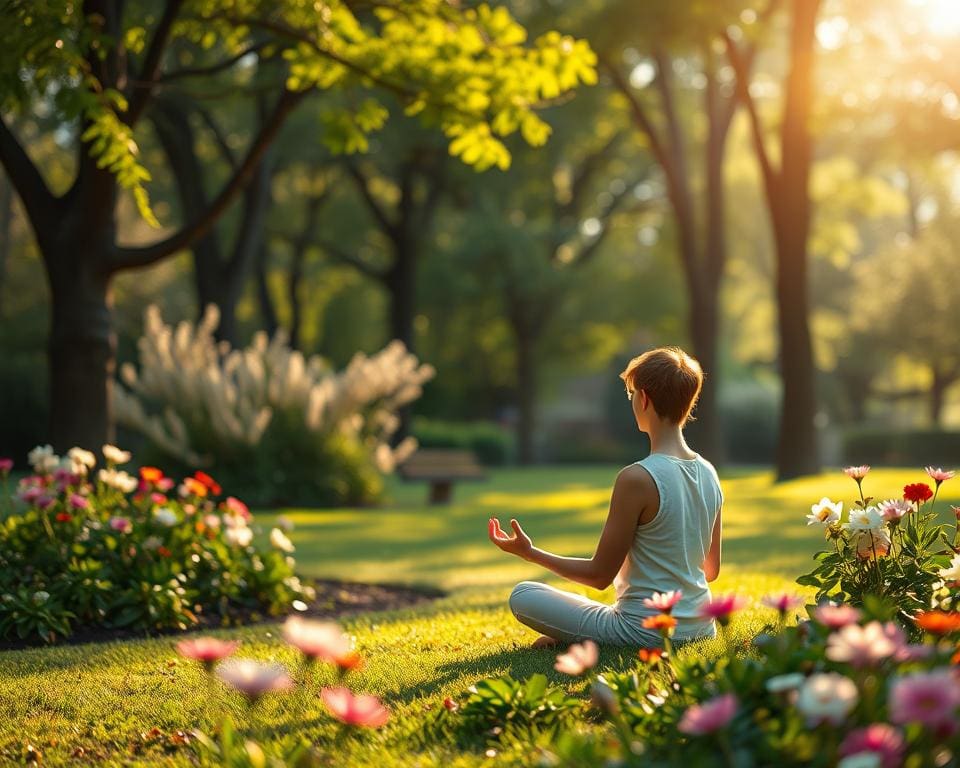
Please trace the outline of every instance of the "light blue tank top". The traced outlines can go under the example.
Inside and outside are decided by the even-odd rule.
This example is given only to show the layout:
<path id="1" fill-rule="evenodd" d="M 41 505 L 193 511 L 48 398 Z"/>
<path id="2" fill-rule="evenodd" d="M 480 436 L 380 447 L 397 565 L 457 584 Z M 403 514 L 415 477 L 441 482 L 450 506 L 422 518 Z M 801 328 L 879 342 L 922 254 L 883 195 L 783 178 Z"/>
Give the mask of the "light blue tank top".
<path id="1" fill-rule="evenodd" d="M 682 591 L 683 597 L 671 613 L 678 621 L 675 637 L 679 639 L 713 635 L 715 631 L 713 621 L 698 618 L 698 610 L 712 598 L 702 566 L 710 546 L 714 524 L 723 502 L 718 476 L 712 464 L 700 456 L 688 460 L 662 454 L 651 454 L 638 463 L 652 476 L 659 493 L 659 509 L 653 520 L 638 526 L 626 563 L 614 581 L 617 594 L 617 608 L 621 613 L 641 619 L 659 612 L 642 604 L 654 592 Z"/>

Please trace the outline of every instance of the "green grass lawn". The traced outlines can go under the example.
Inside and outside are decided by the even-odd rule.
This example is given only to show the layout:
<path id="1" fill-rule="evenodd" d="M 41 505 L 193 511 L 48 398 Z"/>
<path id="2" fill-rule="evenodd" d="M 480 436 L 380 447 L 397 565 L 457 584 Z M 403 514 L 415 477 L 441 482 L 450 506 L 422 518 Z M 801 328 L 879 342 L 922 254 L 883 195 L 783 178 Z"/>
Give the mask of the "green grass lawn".
<path id="1" fill-rule="evenodd" d="M 537 545 L 571 555 L 589 555 L 600 531 L 616 469 L 590 467 L 495 471 L 490 482 L 459 486 L 451 507 L 426 508 L 424 487 L 392 485 L 393 503 L 378 509 L 316 511 L 282 510 L 297 525 L 293 535 L 300 569 L 306 575 L 365 581 L 440 586 L 450 594 L 426 607 L 354 617 L 345 621 L 367 663 L 352 679 L 354 689 L 376 693 L 388 703 L 394 715 L 384 730 L 341 741 L 328 749 L 331 766 L 471 766 L 509 763 L 447 745 L 423 746 L 417 736 L 445 695 L 457 694 L 482 677 L 508 672 L 519 678 L 541 670 L 557 682 L 571 682 L 552 670 L 554 653 L 524 648 L 536 635 L 514 621 L 505 604 L 513 583 L 528 578 L 556 581 L 544 571 L 503 554 L 485 539 L 488 516 L 518 517 Z M 315 696 L 320 684 L 332 681 L 332 673 L 322 668 L 296 694 L 268 698 L 247 718 L 237 697 L 220 686 L 209 687 L 198 669 L 176 657 L 173 638 L 0 653 L 0 764 L 21 760 L 28 743 L 40 751 L 47 766 L 83 761 L 112 765 L 191 765 L 192 750 L 172 743 L 171 733 L 199 728 L 210 733 L 225 711 L 244 722 L 249 734 L 268 747 L 305 735 L 320 745 L 332 745 L 337 731 Z M 774 486 L 770 473 L 737 471 L 722 478 L 726 497 L 723 571 L 713 591 L 740 591 L 755 597 L 792 587 L 793 579 L 809 567 L 810 557 L 822 544 L 821 531 L 805 526 L 804 515 L 821 496 L 850 500 L 856 485 L 839 473 Z M 242 655 L 287 663 L 301 680 L 305 674 L 292 652 L 279 639 L 276 623 L 218 633 L 243 640 Z M 896 496 L 906 482 L 925 479 L 916 471 L 876 470 L 868 478 L 867 491 L 881 498 Z M 760 607 L 743 612 L 735 623 L 735 632 L 745 637 L 762 626 L 771 613 Z M 630 652 L 607 649 L 602 664 L 629 664 Z M 717 653 L 717 642 L 686 648 L 687 653 Z M 960 503 L 960 497 L 946 493 L 943 502 Z M 257 520 L 266 527 L 272 517 L 261 514 Z"/>

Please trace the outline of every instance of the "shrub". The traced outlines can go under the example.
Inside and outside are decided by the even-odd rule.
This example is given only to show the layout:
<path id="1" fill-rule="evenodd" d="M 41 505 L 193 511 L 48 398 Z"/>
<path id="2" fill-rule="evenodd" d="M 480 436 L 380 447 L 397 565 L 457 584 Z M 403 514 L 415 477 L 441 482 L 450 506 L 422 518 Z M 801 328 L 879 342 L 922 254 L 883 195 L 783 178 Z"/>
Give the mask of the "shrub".
<path id="1" fill-rule="evenodd" d="M 818 563 L 813 571 L 799 578 L 797 583 L 817 588 L 817 600 L 832 599 L 861 606 L 868 595 L 888 599 L 898 606 L 908 624 L 913 613 L 930 608 L 934 582 L 940 570 L 947 566 L 952 549 L 960 544 L 960 535 L 948 526 L 935 524 L 936 515 L 933 509 L 937 493 L 926 483 L 909 484 L 895 498 L 875 503 L 875 498 L 864 496 L 863 481 L 870 468 L 865 465 L 844 470 L 856 483 L 860 495 L 848 513 L 848 523 L 841 523 L 842 503 L 825 498 L 812 506 L 807 524 L 823 526 L 829 546 L 814 556 Z M 927 471 L 938 492 L 941 483 L 953 475 L 931 467 Z"/>
<path id="2" fill-rule="evenodd" d="M 183 322 L 174 329 L 164 324 L 155 306 L 147 309 L 144 336 L 139 342 L 140 372 L 127 363 L 120 372 L 125 386 L 115 388 L 115 408 L 118 422 L 145 435 L 154 446 L 187 467 L 200 466 L 216 472 L 229 486 L 243 490 L 249 502 L 259 505 L 284 504 L 336 505 L 372 503 L 382 494 L 382 477 L 417 447 L 412 438 L 392 449 L 387 442 L 400 424 L 395 411 L 419 397 L 422 384 L 435 374 L 430 366 L 422 365 L 397 341 L 371 357 L 358 353 L 343 372 L 332 372 L 320 357 L 306 357 L 289 347 L 281 334 L 270 340 L 260 332 L 244 350 L 233 350 L 213 338 L 218 312 L 211 306 L 197 327 Z"/>
<path id="3" fill-rule="evenodd" d="M 411 432 L 421 447 L 428 448 L 452 448 L 472 451 L 476 455 L 480 462 L 486 465 L 503 465 L 511 462 L 515 453 L 514 437 L 509 431 L 492 422 L 449 422 L 418 418 L 413 421 Z"/>
<path id="4" fill-rule="evenodd" d="M 855 461 L 880 466 L 923 466 L 934 461 L 945 462 L 954 465 L 960 465 L 960 432 L 939 430 L 898 430 L 874 428 L 848 429 L 843 436 L 843 447 L 844 461 L 851 463 Z"/>
<path id="5" fill-rule="evenodd" d="M 220 501 L 222 488 L 208 475 L 200 471 L 178 484 L 154 467 L 142 467 L 137 478 L 118 467 L 131 459 L 128 453 L 104 445 L 107 466 L 94 473 L 97 458 L 90 452 L 74 448 L 62 461 L 48 445 L 29 454 L 34 473 L 19 482 L 16 498 L 4 497 L 0 525 L 0 638 L 50 641 L 69 636 L 78 626 L 144 630 L 187 629 L 209 613 L 226 623 L 235 612 L 281 612 L 296 599 L 312 597 L 312 591 L 295 577 L 291 543 L 279 529 L 272 530 L 270 547 L 256 546 L 248 507 L 231 495 Z"/>
<path id="6" fill-rule="evenodd" d="M 779 421 L 780 396 L 777 390 L 758 381 L 740 381 L 721 388 L 718 405 L 721 429 L 727 460 L 732 463 L 749 464 L 768 464 L 776 449 Z"/>

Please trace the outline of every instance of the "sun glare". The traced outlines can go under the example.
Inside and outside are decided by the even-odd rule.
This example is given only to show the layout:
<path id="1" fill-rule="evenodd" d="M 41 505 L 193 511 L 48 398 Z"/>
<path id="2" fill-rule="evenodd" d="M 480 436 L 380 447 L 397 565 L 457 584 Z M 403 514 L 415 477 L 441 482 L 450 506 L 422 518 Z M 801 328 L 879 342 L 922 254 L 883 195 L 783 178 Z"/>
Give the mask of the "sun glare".
<path id="1" fill-rule="evenodd" d="M 917 10 L 924 15 L 926 24 L 932 32 L 944 35 L 954 35 L 960 33 L 960 0 L 914 0 Z"/>

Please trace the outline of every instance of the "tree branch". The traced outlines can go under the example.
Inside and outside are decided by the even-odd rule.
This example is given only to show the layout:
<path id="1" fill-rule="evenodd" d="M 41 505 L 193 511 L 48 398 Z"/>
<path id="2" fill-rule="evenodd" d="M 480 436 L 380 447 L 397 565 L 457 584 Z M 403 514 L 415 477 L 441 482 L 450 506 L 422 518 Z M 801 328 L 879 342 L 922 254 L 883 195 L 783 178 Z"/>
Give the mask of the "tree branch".
<path id="1" fill-rule="evenodd" d="M 664 143 L 640 100 L 621 71 L 605 57 L 601 56 L 600 61 L 602 67 L 607 71 L 616 87 L 627 100 L 636 125 L 647 136 L 651 151 L 658 163 L 666 169 L 670 162 Z"/>
<path id="2" fill-rule="evenodd" d="M 572 213 L 578 211 L 581 200 L 594 176 L 602 164 L 626 137 L 626 132 L 620 131 L 612 136 L 609 141 L 595 152 L 587 156 L 574 172 L 571 184 L 570 200 L 559 208 L 562 214 L 568 212 Z"/>
<path id="3" fill-rule="evenodd" d="M 207 233 L 250 179 L 267 149 L 275 138 L 287 116 L 305 96 L 306 92 L 283 91 L 270 116 L 251 145 L 243 161 L 220 193 L 206 210 L 190 223 L 168 238 L 147 246 L 137 247 L 115 247 L 109 262 L 109 268 L 114 271 L 147 266 L 187 247 Z"/>
<path id="4" fill-rule="evenodd" d="M 50 191 L 38 170 L 0 114 L 0 162 L 22 202 L 35 232 L 39 237 L 51 225 L 57 200 Z"/>
<path id="5" fill-rule="evenodd" d="M 373 195 L 367 179 L 359 168 L 354 162 L 347 160 L 345 163 L 346 167 L 373 216 L 377 219 L 383 232 L 392 239 L 397 234 L 397 225 L 390 218 L 387 213 Z"/>
<path id="6" fill-rule="evenodd" d="M 203 107 L 195 104 L 194 108 L 212 134 L 223 158 L 233 171 L 237 170 L 238 162 L 236 156 L 227 141 L 225 136 L 210 111 Z"/>
<path id="7" fill-rule="evenodd" d="M 779 183 L 779 170 L 774 167 L 768 153 L 761 123 L 755 101 L 749 90 L 750 80 L 750 75 L 747 62 L 736 43 L 725 30 L 722 35 L 726 45 L 727 56 L 735 73 L 738 98 L 747 110 L 756 152 L 766 187 L 769 193 L 773 192 Z"/>
<path id="8" fill-rule="evenodd" d="M 164 12 L 157 26 L 148 48 L 140 72 L 132 84 L 132 91 L 127 112 L 122 117 L 125 123 L 132 126 L 137 123 L 148 103 L 156 84 L 163 55 L 168 43 L 174 22 L 185 0 L 168 0 L 164 5 Z"/>
<path id="9" fill-rule="evenodd" d="M 355 256 L 341 249 L 329 241 L 321 240 L 316 244 L 332 257 L 356 269 L 368 277 L 381 281 L 385 280 L 387 276 L 387 270 L 379 269 L 367 263 Z"/>
<path id="10" fill-rule="evenodd" d="M 257 53 L 267 47 L 267 43 L 263 42 L 251 45 L 230 57 L 214 64 L 203 67 L 184 68 L 165 73 L 157 79 L 157 84 L 165 84 L 189 77 L 206 76 L 218 73 L 229 69 L 240 60 L 248 55 Z"/>

